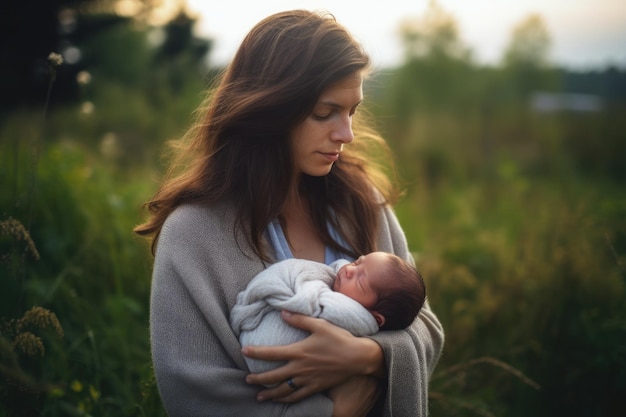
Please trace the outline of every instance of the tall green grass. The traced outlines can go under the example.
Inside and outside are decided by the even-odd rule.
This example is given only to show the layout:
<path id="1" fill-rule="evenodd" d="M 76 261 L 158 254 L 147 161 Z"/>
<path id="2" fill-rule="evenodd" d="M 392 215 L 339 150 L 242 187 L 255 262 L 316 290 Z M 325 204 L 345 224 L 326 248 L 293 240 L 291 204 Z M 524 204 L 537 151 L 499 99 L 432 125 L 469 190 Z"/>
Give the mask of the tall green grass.
<path id="1" fill-rule="evenodd" d="M 433 415 L 614 415 L 626 405 L 619 393 L 626 388 L 626 375 L 621 366 L 626 360 L 626 271 L 624 260 L 626 229 L 626 192 L 619 172 L 588 170 L 576 158 L 588 158 L 568 138 L 582 125 L 588 126 L 597 116 L 559 114 L 550 116 L 529 114 L 519 107 L 520 117 L 505 122 L 507 117 L 485 122 L 470 113 L 456 116 L 423 114 L 415 118 L 397 146 L 407 181 L 407 195 L 397 210 L 418 263 L 427 281 L 428 296 L 446 331 L 446 347 L 432 384 Z M 614 146 L 619 130 L 604 138 L 605 144 L 595 142 L 597 147 Z M 484 148 L 486 130 L 491 136 Z M 479 125 L 489 122 L 489 128 Z"/>
<path id="2" fill-rule="evenodd" d="M 538 116 L 521 104 L 484 110 L 413 111 L 405 125 L 385 114 L 381 117 L 399 162 L 407 193 L 396 210 L 426 281 L 430 302 L 446 329 L 446 346 L 431 385 L 432 416 L 612 415 L 626 407 L 620 393 L 626 391 L 626 287 L 626 191 L 619 162 L 625 126 L 616 109 L 593 115 L 561 114 Z M 202 97 L 190 86 L 185 95 L 157 108 L 140 91 L 109 89 L 93 96 L 94 113 L 80 112 L 80 104 L 51 110 L 43 132 L 37 122 L 41 112 L 17 111 L 0 125 L 0 220 L 6 226 L 0 237 L 0 316 L 3 320 L 0 350 L 0 416 L 77 416 L 164 415 L 154 384 L 150 360 L 148 322 L 151 257 L 147 243 L 133 236 L 131 229 L 141 220 L 140 206 L 156 188 L 160 169 L 158 156 L 164 140 L 178 135 L 189 122 L 189 114 Z M 27 328 L 16 324 L 35 305 L 56 316 L 63 336 L 50 327 L 31 329 L 46 349 L 31 356 L 14 341 Z M 41 138 L 37 162 L 33 165 L 33 138 Z M 135 103 L 122 112 L 119 102 Z M 35 177 L 36 190 L 29 191 Z"/>
<path id="3" fill-rule="evenodd" d="M 131 229 L 139 220 L 138 208 L 150 189 L 151 183 L 139 175 L 119 175 L 116 170 L 76 143 L 60 142 L 48 145 L 39 163 L 37 192 L 34 204 L 30 235 L 40 254 L 39 262 L 25 258 L 19 275 L 3 268 L 3 287 L 14 289 L 2 293 L 3 318 L 18 318 L 13 313 L 37 305 L 54 312 L 62 325 L 65 337 L 45 339 L 46 353 L 40 357 L 19 357 L 23 370 L 46 386 L 41 392 L 30 392 L 28 401 L 10 406 L 8 411 L 23 415 L 99 415 L 134 415 L 142 408 L 146 387 L 152 386 L 148 336 L 148 303 L 151 263 L 149 252 L 145 244 L 132 236 Z M 21 207 L 19 203 L 4 200 L 2 207 L 9 208 L 14 219 L 24 218 L 27 207 Z M 4 285 L 22 279 L 21 294 L 17 294 L 18 288 Z M 14 391 L 10 380 L 3 395 L 8 395 Z M 156 415 L 154 409 L 146 415 Z"/>

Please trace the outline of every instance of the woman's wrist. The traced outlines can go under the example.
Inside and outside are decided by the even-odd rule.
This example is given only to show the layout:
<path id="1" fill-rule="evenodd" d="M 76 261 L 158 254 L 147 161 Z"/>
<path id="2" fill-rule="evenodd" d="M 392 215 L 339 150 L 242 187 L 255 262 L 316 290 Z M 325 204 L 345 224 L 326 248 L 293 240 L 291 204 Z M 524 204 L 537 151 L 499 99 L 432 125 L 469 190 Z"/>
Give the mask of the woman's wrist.
<path id="1" fill-rule="evenodd" d="M 361 345 L 361 350 L 363 357 L 363 367 L 360 369 L 364 370 L 364 375 L 373 376 L 379 378 L 386 378 L 387 374 L 384 353 L 382 347 L 377 342 L 372 339 L 364 337 L 357 338 Z"/>

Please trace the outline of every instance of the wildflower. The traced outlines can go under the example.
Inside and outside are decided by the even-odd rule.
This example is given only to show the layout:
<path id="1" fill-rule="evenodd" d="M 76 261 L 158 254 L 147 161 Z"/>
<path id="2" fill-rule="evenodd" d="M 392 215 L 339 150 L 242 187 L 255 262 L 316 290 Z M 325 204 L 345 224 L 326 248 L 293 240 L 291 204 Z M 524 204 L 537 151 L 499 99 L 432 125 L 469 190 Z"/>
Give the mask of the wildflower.
<path id="1" fill-rule="evenodd" d="M 100 398 L 101 394 L 93 385 L 90 385 L 89 388 L 90 395 L 93 400 L 96 401 Z"/>
<path id="2" fill-rule="evenodd" d="M 23 332 L 16 336 L 13 342 L 13 347 L 15 350 L 19 350 L 29 356 L 34 356 L 38 354 L 44 357 L 45 349 L 41 338 L 30 332 Z"/>
<path id="3" fill-rule="evenodd" d="M 55 314 L 49 310 L 38 306 L 35 306 L 26 312 L 21 319 L 17 321 L 16 329 L 19 332 L 28 327 L 34 326 L 43 329 L 50 327 L 53 328 L 59 337 L 63 337 L 64 332 Z"/>
<path id="4" fill-rule="evenodd" d="M 48 61 L 53 67 L 57 67 L 63 64 L 63 56 L 60 54 L 53 52 L 51 52 L 48 57 Z"/>
<path id="5" fill-rule="evenodd" d="M 18 241 L 22 241 L 26 243 L 26 251 L 30 252 L 36 260 L 39 260 L 39 254 L 35 245 L 28 232 L 21 222 L 10 217 L 6 220 L 0 221 L 0 236 L 11 236 Z"/>
<path id="6" fill-rule="evenodd" d="M 70 387 L 74 392 L 80 392 L 83 390 L 83 386 L 81 382 L 77 380 L 73 380 Z"/>

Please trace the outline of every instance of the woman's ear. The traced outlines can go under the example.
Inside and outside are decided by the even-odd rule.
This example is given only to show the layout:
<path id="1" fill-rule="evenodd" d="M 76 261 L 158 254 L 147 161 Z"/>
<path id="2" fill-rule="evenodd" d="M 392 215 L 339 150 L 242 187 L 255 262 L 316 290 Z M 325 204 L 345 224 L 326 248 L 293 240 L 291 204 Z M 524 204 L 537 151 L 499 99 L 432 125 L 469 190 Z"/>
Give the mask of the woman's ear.
<path id="1" fill-rule="evenodd" d="M 377 323 L 379 328 L 383 326 L 385 323 L 385 318 L 381 313 L 374 311 L 370 311 L 371 313 L 374 317 Z"/>

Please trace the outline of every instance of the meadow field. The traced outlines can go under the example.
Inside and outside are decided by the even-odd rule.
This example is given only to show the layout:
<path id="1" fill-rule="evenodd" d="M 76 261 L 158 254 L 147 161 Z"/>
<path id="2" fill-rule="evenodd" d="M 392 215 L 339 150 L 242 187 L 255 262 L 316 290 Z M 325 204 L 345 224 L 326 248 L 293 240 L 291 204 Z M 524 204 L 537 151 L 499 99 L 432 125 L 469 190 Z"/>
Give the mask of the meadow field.
<path id="1" fill-rule="evenodd" d="M 609 67 L 581 73 L 545 65 L 534 56 L 509 55 L 500 66 L 486 67 L 474 63 L 468 55 L 454 53 L 432 40 L 429 50 L 409 54 L 401 67 L 375 70 L 365 87 L 366 106 L 389 142 L 398 165 L 398 180 L 405 192 L 395 209 L 426 282 L 429 301 L 446 330 L 446 348 L 430 383 L 431 416 L 618 416 L 626 409 L 626 143 L 626 69 Z M 83 64 L 45 62 L 43 81 L 32 86 L 36 100 L 1 107 L 0 120 L 0 416 L 164 416 L 151 368 L 148 320 L 152 257 L 148 242 L 131 231 L 145 216 L 140 206 L 154 193 L 163 172 L 165 143 L 184 134 L 218 69 L 199 65 L 204 54 L 190 36 L 181 48 L 160 49 L 146 43 L 146 30 L 121 22 L 82 40 Z M 541 104 L 552 97 L 551 108 Z"/>

